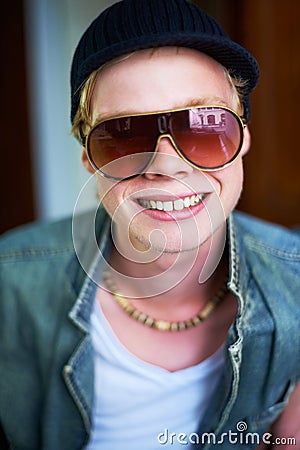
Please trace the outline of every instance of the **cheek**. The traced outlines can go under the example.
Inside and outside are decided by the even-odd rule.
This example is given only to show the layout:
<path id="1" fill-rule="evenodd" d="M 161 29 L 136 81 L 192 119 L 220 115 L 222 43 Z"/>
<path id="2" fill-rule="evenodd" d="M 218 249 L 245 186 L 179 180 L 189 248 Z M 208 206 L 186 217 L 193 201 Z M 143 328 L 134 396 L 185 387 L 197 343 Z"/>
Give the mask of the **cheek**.
<path id="1" fill-rule="evenodd" d="M 98 196 L 99 200 L 108 213 L 112 218 L 115 212 L 122 201 L 123 195 L 122 195 L 124 190 L 120 184 L 114 183 L 100 176 L 97 181 L 97 188 Z"/>
<path id="2" fill-rule="evenodd" d="M 112 195 L 108 194 L 106 195 L 101 197 L 101 203 L 111 218 L 113 217 L 117 208 L 117 202 L 115 198 Z"/>
<path id="3" fill-rule="evenodd" d="M 136 214 L 138 210 L 137 204 L 132 200 L 130 193 L 132 189 L 130 189 L 131 185 L 130 182 L 113 182 L 105 178 L 99 176 L 98 181 L 98 194 L 99 200 L 102 204 L 105 209 L 115 223 L 124 224 L 129 223 Z"/>
<path id="4" fill-rule="evenodd" d="M 243 183 L 243 170 L 242 159 L 238 159 L 234 164 L 230 166 L 226 169 L 219 175 L 218 180 L 220 184 L 220 198 L 227 218 L 236 206 L 240 197 L 242 191 Z"/>

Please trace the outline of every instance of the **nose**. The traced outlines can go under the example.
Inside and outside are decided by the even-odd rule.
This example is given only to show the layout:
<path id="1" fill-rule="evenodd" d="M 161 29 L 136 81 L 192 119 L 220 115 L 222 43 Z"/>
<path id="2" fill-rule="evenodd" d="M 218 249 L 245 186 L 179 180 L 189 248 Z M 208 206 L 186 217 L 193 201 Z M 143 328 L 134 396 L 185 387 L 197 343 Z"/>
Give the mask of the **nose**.
<path id="1" fill-rule="evenodd" d="M 166 135 L 161 135 L 158 139 L 156 151 L 153 159 L 150 165 L 144 173 L 144 176 L 148 179 L 152 179 L 166 177 L 180 179 L 184 178 L 193 172 L 193 167 L 188 164 L 178 153 L 170 137 Z"/>

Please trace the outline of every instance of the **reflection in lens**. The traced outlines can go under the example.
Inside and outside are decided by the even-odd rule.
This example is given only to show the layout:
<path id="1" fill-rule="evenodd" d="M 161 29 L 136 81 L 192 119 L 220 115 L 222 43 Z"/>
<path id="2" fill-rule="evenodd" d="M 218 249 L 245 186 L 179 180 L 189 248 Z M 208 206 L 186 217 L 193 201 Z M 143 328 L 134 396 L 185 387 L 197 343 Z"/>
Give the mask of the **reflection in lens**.
<path id="1" fill-rule="evenodd" d="M 242 142 L 242 129 L 239 121 L 232 112 L 225 109 L 219 108 L 208 107 L 206 108 L 195 108 L 188 111 L 182 111 L 175 114 L 172 120 L 172 132 L 177 144 L 182 151 L 185 157 L 191 162 L 199 167 L 210 169 L 221 167 L 232 161 L 240 149 Z"/>

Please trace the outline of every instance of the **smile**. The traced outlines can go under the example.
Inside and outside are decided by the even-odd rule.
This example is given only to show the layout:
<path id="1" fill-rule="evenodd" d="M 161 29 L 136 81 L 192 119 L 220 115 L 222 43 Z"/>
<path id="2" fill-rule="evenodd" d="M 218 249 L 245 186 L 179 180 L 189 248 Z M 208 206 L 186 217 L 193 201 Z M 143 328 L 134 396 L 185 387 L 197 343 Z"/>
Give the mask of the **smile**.
<path id="1" fill-rule="evenodd" d="M 136 199 L 139 205 L 147 209 L 157 210 L 162 211 L 168 212 L 175 211 L 180 211 L 186 208 L 198 205 L 199 203 L 203 201 L 207 194 L 194 194 L 183 198 L 179 198 L 173 201 L 169 200 L 168 201 L 156 200 Z"/>

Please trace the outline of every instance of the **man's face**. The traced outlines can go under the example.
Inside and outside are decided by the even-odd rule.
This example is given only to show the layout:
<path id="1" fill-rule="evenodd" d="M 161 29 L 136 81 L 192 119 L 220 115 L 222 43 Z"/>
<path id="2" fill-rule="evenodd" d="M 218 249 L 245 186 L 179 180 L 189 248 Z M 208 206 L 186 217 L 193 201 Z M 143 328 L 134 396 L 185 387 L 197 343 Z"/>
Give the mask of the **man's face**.
<path id="1" fill-rule="evenodd" d="M 135 248 L 146 251 L 151 246 L 159 252 L 175 253 L 195 249 L 209 238 L 224 222 L 236 205 L 241 193 L 243 181 L 242 159 L 240 155 L 228 168 L 213 172 L 203 172 L 191 166 L 180 157 L 167 137 L 162 137 L 155 158 L 145 172 L 135 178 L 117 183 L 98 175 L 98 190 L 104 206 L 113 220 L 119 236 L 129 236 L 128 240 Z M 206 55 L 190 49 L 166 47 L 155 51 L 151 50 L 139 51 L 129 57 L 109 65 L 99 73 L 92 99 L 92 112 L 94 121 L 120 115 L 161 111 L 196 105 L 222 105 L 237 110 L 233 102 L 232 92 L 221 65 Z M 242 155 L 248 150 L 250 138 L 247 129 Z M 93 171 L 84 152 L 83 161 L 88 170 Z"/>

